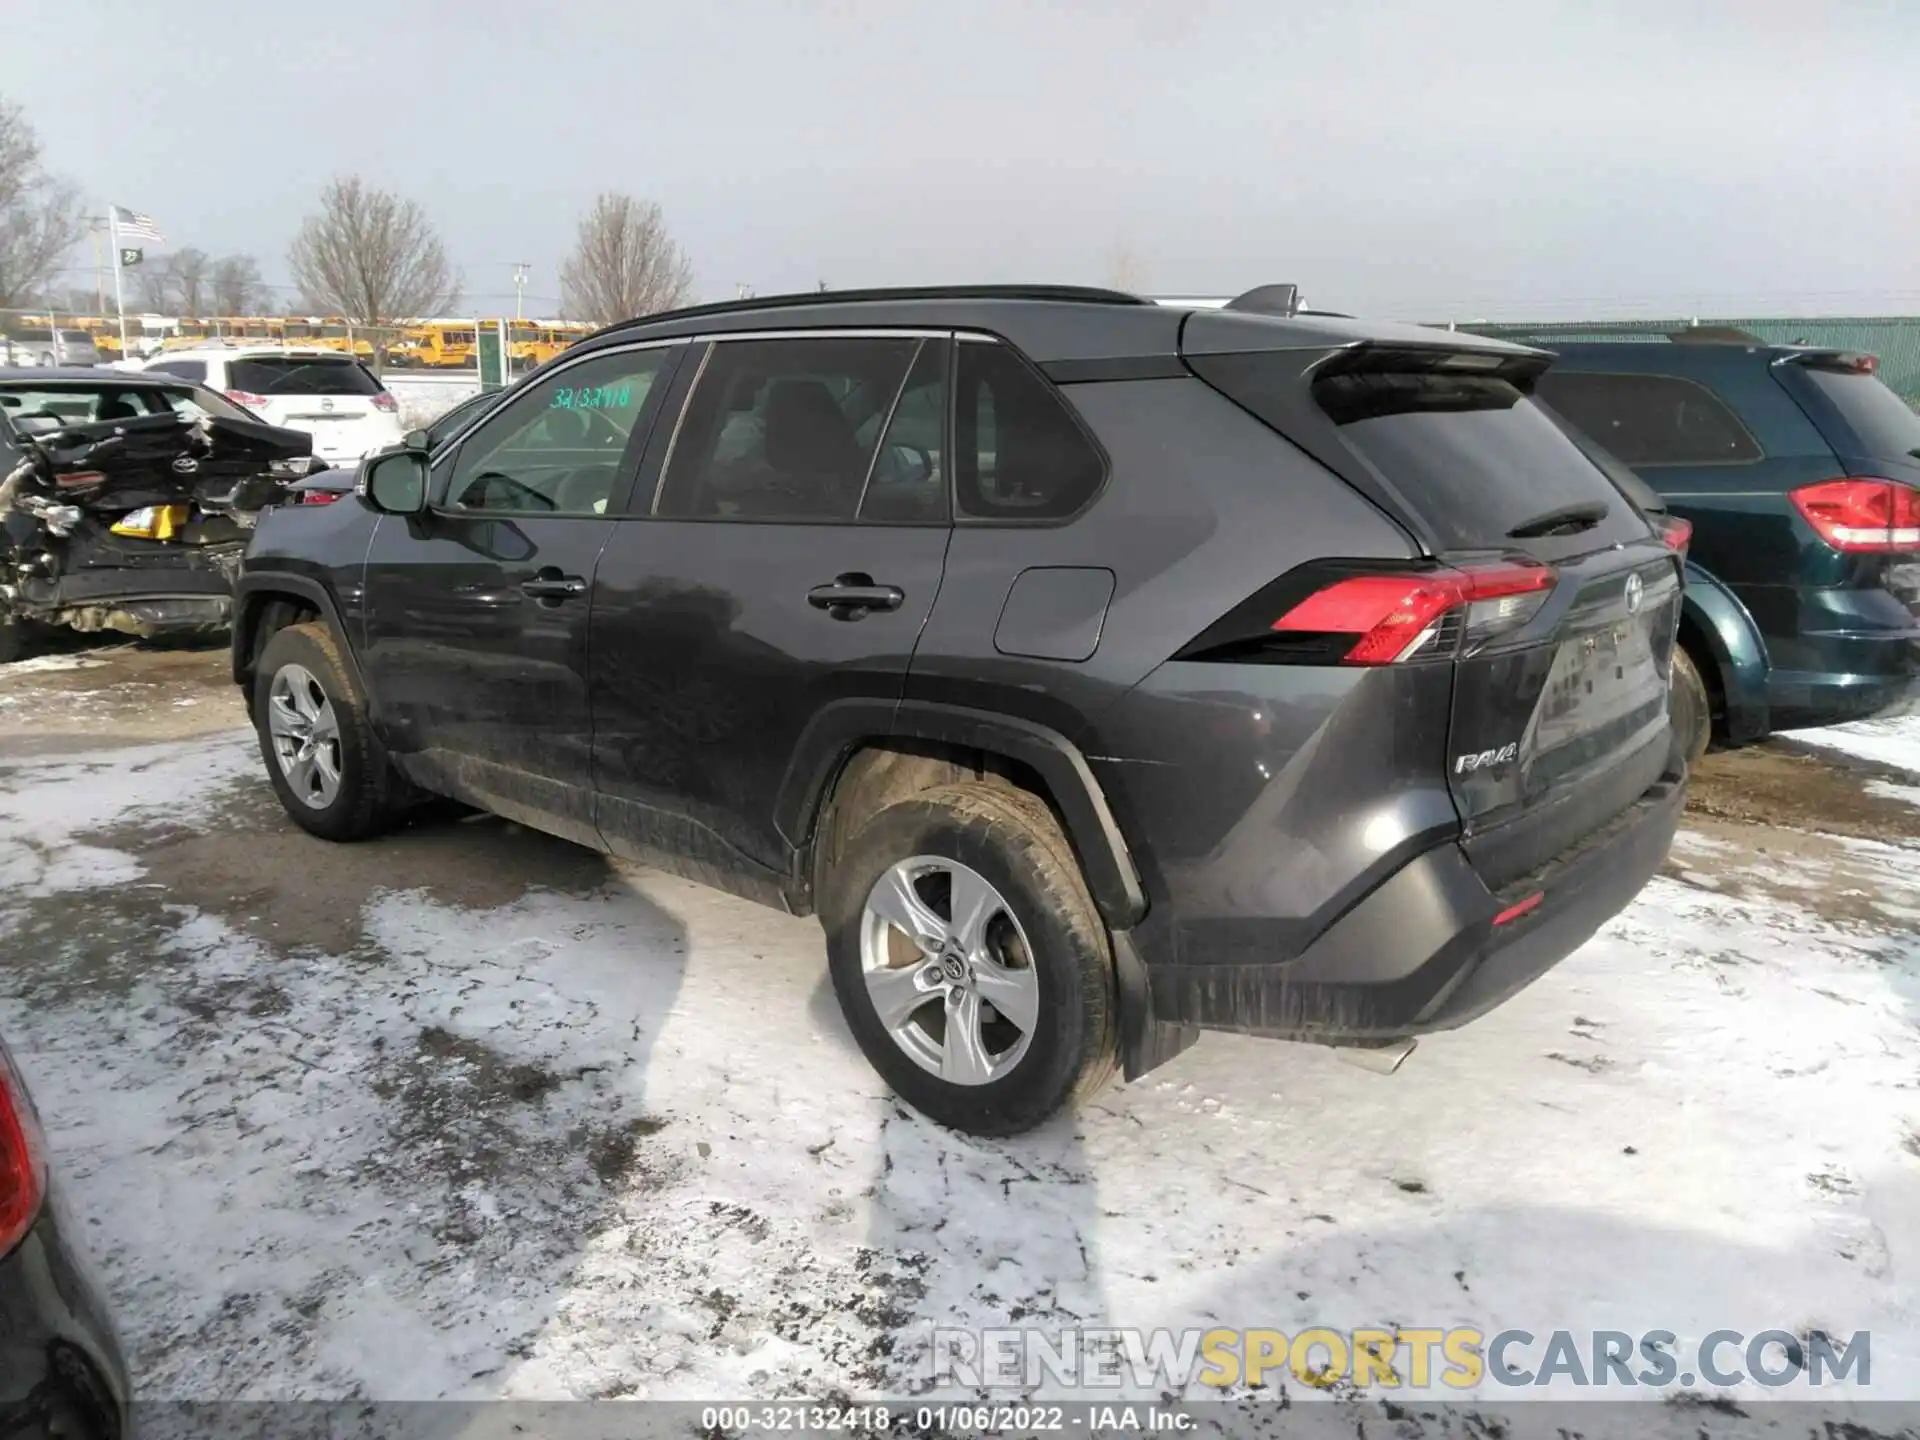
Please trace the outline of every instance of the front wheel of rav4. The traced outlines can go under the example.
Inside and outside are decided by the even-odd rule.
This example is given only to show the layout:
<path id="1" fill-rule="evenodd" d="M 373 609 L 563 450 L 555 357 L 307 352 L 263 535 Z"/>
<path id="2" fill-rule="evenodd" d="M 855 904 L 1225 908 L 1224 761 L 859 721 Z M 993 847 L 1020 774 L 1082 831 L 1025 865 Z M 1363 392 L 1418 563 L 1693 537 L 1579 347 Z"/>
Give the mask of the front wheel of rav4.
<path id="1" fill-rule="evenodd" d="M 1026 793 L 974 783 L 937 789 L 885 808 L 854 834 L 824 885 L 822 912 L 832 977 L 843 1012 L 866 1057 L 899 1095 L 934 1120 L 984 1137 L 1015 1134 L 1037 1125 L 1070 1100 L 1094 1093 L 1110 1079 L 1118 1050 L 1113 975 L 1108 939 L 1066 840 L 1045 805 Z"/>
<path id="2" fill-rule="evenodd" d="M 389 829 L 399 813 L 396 780 L 371 730 L 363 704 L 332 633 L 323 623 L 305 623 L 276 631 L 260 656 L 254 679 L 253 718 L 270 781 L 289 816 L 308 832 L 330 840 L 353 842 Z"/>

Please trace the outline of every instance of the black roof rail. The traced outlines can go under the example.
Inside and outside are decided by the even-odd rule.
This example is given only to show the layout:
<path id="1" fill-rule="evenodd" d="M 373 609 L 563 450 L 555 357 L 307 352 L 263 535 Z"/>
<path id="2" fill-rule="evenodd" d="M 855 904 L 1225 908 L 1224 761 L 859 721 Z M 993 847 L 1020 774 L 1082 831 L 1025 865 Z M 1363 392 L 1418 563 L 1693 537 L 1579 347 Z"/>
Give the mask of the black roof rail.
<path id="1" fill-rule="evenodd" d="M 1296 284 L 1273 284 L 1259 287 L 1241 294 L 1228 302 L 1224 308 L 1230 311 L 1254 313 L 1290 318 L 1296 317 L 1302 311 L 1299 288 Z"/>
<path id="2" fill-rule="evenodd" d="M 585 338 L 636 328 L 693 319 L 768 310 L 854 304 L 949 300 L 998 300 L 1138 306 L 1150 306 L 1155 302 L 1129 293 L 1094 286 L 1044 285 L 973 285 L 824 290 L 752 297 L 660 312 L 613 323 Z"/>

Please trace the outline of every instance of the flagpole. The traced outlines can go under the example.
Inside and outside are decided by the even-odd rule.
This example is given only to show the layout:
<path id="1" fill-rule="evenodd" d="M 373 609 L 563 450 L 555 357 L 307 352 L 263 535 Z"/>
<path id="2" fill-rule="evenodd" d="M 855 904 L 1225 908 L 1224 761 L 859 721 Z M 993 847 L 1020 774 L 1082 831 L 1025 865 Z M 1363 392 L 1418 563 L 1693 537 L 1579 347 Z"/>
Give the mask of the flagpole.
<path id="1" fill-rule="evenodd" d="M 120 358 L 123 363 L 130 358 L 129 353 L 123 287 L 123 269 L 117 220 L 118 206 L 110 203 L 108 216 L 120 344 Z"/>

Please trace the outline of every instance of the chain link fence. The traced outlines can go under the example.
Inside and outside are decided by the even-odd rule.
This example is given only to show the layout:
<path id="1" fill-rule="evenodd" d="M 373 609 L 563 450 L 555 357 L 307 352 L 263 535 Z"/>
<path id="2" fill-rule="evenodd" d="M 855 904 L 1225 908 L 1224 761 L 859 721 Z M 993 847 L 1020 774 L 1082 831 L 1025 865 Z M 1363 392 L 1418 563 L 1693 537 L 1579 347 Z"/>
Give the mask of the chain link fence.
<path id="1" fill-rule="evenodd" d="M 1450 327 L 1496 338 L 1526 339 L 1549 347 L 1557 342 L 1600 340 L 1664 342 L 1687 330 L 1726 330 L 1742 332 L 1768 344 L 1804 344 L 1869 353 L 1879 356 L 1879 378 L 1910 404 L 1920 409 L 1920 317 L 1832 317 L 1824 318 L 1747 318 L 1518 323 L 1454 322 Z"/>

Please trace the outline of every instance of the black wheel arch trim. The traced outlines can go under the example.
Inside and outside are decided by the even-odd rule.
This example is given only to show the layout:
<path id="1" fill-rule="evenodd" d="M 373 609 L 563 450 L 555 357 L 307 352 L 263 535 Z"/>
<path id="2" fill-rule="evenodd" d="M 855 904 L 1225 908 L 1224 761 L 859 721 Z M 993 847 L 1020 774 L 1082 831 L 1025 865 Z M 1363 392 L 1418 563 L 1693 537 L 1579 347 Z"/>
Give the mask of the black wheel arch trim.
<path id="1" fill-rule="evenodd" d="M 232 675 L 235 685 L 247 685 L 254 655 L 258 616 L 265 603 L 275 595 L 292 596 L 312 603 L 333 632 L 357 690 L 371 703 L 372 698 L 335 599 L 322 583 L 309 576 L 277 571 L 243 573 L 233 588 L 235 603 L 231 631 Z"/>
<path id="2" fill-rule="evenodd" d="M 1054 729 L 1016 717 L 943 703 L 855 697 L 830 702 L 815 715 L 796 746 L 776 801 L 775 823 L 804 866 L 827 794 L 848 760 L 863 742 L 919 739 L 1000 755 L 1030 766 L 1046 784 L 1084 868 L 1089 889 L 1106 925 L 1119 932 L 1133 927 L 1146 914 L 1147 903 L 1139 872 L 1099 783 L 1079 748 Z"/>

